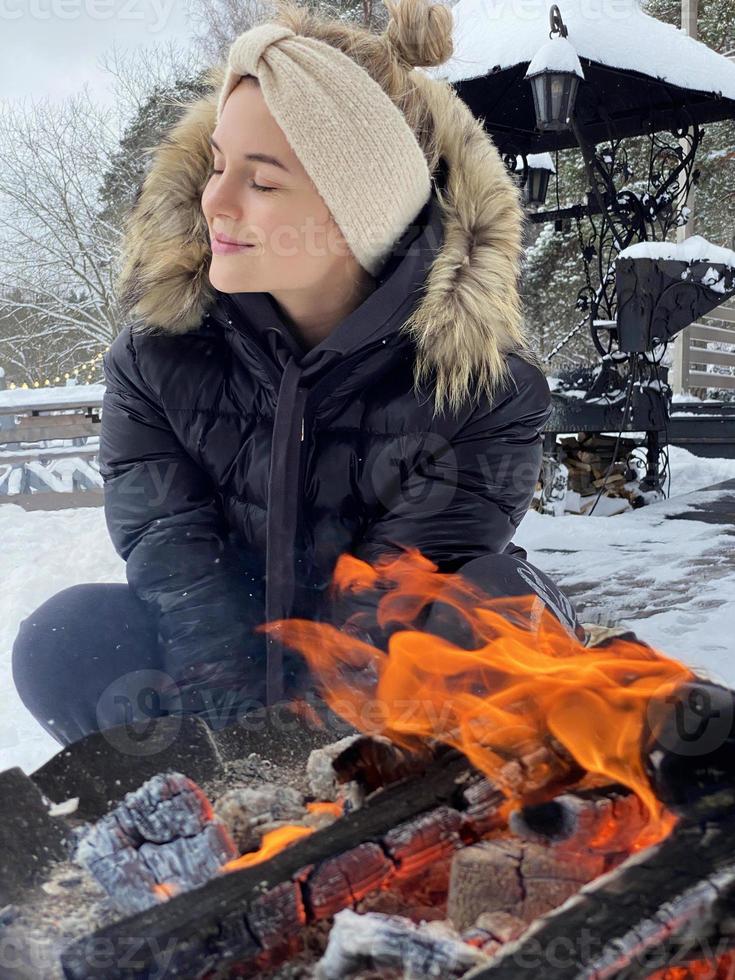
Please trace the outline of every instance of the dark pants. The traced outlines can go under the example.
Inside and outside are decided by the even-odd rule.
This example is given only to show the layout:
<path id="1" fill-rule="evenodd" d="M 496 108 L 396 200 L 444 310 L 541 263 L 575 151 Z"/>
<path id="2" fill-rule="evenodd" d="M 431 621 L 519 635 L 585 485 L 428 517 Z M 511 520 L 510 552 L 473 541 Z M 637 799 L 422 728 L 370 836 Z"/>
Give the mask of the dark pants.
<path id="1" fill-rule="evenodd" d="M 13 679 L 23 704 L 50 735 L 63 745 L 71 744 L 87 734 L 130 722 L 145 721 L 163 714 L 154 692 L 165 677 L 155 627 L 146 607 L 125 584 L 81 584 L 66 589 L 53 596 L 22 621 L 12 651 Z M 482 556 L 462 566 L 462 575 L 479 585 L 491 597 L 535 594 L 571 634 L 584 641 L 584 632 L 569 601 L 550 578 L 525 560 L 525 551 L 514 547 L 514 552 Z M 436 605 L 437 615 L 429 616 L 423 629 L 446 636 L 448 621 Z"/>

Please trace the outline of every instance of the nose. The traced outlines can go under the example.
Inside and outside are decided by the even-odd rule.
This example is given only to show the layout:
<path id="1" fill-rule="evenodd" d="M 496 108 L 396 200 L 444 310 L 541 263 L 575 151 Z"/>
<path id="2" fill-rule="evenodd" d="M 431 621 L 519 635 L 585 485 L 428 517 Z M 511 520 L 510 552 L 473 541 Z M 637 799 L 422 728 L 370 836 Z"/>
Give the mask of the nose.
<path id="1" fill-rule="evenodd" d="M 243 218 L 243 208 L 233 179 L 223 173 L 210 179 L 202 195 L 202 211 L 211 219 L 220 215 L 239 221 Z"/>

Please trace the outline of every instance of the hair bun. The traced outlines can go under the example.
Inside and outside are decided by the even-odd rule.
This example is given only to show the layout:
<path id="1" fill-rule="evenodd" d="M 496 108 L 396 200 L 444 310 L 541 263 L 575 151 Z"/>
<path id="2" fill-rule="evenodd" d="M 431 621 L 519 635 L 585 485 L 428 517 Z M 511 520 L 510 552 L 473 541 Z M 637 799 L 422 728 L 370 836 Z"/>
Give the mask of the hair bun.
<path id="1" fill-rule="evenodd" d="M 397 58 L 405 63 L 409 68 L 420 67 L 433 67 L 443 64 L 452 55 L 453 49 L 452 35 L 453 21 L 451 10 L 442 3 L 432 3 L 428 0 L 383 0 L 390 16 L 384 35 Z"/>

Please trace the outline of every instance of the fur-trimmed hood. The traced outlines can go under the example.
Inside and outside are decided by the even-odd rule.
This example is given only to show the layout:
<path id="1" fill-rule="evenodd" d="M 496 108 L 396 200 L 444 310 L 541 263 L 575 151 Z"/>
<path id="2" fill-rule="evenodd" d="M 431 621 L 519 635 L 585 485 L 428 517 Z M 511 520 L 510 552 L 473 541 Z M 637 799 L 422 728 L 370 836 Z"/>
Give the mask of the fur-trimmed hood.
<path id="1" fill-rule="evenodd" d="M 483 392 L 491 397 L 508 376 L 506 352 L 514 351 L 538 366 L 538 359 L 524 333 L 518 285 L 524 218 L 519 191 L 488 134 L 450 86 L 416 69 L 413 74 L 431 109 L 446 177 L 443 190 L 436 190 L 442 210 L 443 241 L 428 272 L 424 295 L 400 329 L 411 337 L 416 347 L 415 376 L 418 385 L 435 377 L 435 403 L 457 409 L 467 397 Z M 208 76 L 209 94 L 187 106 L 180 121 L 169 131 L 156 150 L 138 200 L 126 222 L 117 293 L 123 314 L 134 316 L 134 330 L 182 334 L 197 329 L 217 295 L 208 278 L 211 255 L 209 233 L 199 202 L 211 168 L 209 137 L 215 128 L 217 95 L 223 69 L 215 67 Z"/>

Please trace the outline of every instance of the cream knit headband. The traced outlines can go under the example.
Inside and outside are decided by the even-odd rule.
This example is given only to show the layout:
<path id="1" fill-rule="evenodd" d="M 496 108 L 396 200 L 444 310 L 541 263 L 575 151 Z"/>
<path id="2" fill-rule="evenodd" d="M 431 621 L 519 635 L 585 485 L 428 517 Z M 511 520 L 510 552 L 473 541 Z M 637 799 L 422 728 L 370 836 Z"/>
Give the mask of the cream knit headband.
<path id="1" fill-rule="evenodd" d="M 342 51 L 317 39 L 298 35 L 288 27 L 267 22 L 240 34 L 230 49 L 226 75 L 219 97 L 217 116 L 218 122 L 226 100 L 244 74 L 257 76 L 266 105 L 330 211 L 357 261 L 374 276 L 394 245 L 425 204 L 431 191 L 431 177 L 424 153 L 400 110 L 366 71 Z"/>

